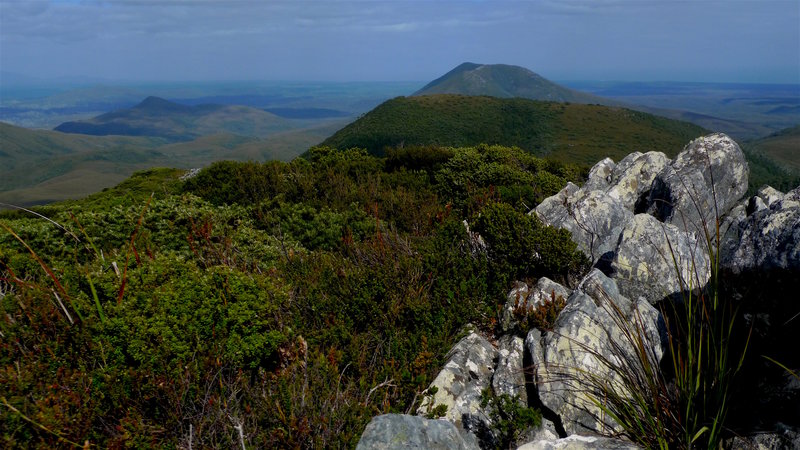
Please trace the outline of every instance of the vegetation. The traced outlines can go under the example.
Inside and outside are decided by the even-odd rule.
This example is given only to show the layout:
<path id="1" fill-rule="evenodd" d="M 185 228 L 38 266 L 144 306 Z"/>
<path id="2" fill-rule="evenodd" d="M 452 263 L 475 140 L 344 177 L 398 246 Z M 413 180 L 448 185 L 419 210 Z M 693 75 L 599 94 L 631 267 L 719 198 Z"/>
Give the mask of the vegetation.
<path id="1" fill-rule="evenodd" d="M 366 148 L 371 154 L 383 155 L 387 148 L 433 145 L 456 146 L 471 146 L 485 143 L 520 147 L 534 154 L 565 162 L 590 165 L 607 156 L 617 160 L 636 150 L 646 151 L 657 150 L 674 157 L 687 142 L 708 132 L 698 126 L 627 109 L 602 106 L 545 102 L 516 98 L 507 99 L 456 95 L 433 95 L 418 97 L 398 97 L 384 103 L 324 141 L 322 145 L 341 148 L 356 147 Z"/>
<path id="2" fill-rule="evenodd" d="M 527 69 L 517 66 L 498 64 L 485 65 L 470 63 L 463 63 L 441 77 L 433 81 L 418 91 L 414 95 L 452 94 L 509 98 L 517 97 L 535 100 L 609 105 L 618 103 L 611 100 L 566 88 L 550 81 Z"/>
<path id="3" fill-rule="evenodd" d="M 0 214 L 0 437 L 4 448 L 51 448 L 55 446 L 232 448 L 236 446 L 337 448 L 354 446 L 367 422 L 376 414 L 414 410 L 462 327 L 469 322 L 490 331 L 511 279 L 546 276 L 565 281 L 582 266 L 573 243 L 560 232 L 543 226 L 522 213 L 569 180 L 578 182 L 584 171 L 574 166 L 545 162 L 515 148 L 483 146 L 437 149 L 427 157 L 420 151 L 396 151 L 387 158 L 372 157 L 364 150 L 311 149 L 307 159 L 264 163 L 218 162 L 183 182 L 179 171 L 163 169 L 140 172 L 118 186 L 83 200 Z M 478 250 L 462 222 L 465 218 L 487 234 L 487 250 Z M 506 236 L 520 239 L 524 245 L 516 249 Z M 537 258 L 530 252 L 546 250 L 549 258 Z"/>
<path id="4" fill-rule="evenodd" d="M 766 137 L 744 143 L 742 147 L 747 157 L 750 168 L 750 188 L 748 194 L 752 196 L 762 185 L 769 185 L 776 189 L 785 192 L 800 185 L 800 157 L 797 150 L 800 146 L 800 125 L 785 129 Z"/>

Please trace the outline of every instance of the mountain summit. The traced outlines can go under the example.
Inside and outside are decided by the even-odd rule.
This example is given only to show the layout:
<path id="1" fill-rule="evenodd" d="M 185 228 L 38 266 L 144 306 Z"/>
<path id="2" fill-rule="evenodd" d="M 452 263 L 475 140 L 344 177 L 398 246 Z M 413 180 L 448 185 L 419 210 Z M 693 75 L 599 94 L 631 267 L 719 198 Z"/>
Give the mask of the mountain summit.
<path id="1" fill-rule="evenodd" d="M 465 62 L 413 94 L 416 96 L 438 94 L 457 94 L 475 96 L 488 96 L 504 98 L 518 97 L 536 100 L 590 104 L 601 104 L 610 105 L 616 103 L 608 99 L 577 91 L 558 85 L 525 68 L 513 65 L 497 64 L 488 65 Z"/>

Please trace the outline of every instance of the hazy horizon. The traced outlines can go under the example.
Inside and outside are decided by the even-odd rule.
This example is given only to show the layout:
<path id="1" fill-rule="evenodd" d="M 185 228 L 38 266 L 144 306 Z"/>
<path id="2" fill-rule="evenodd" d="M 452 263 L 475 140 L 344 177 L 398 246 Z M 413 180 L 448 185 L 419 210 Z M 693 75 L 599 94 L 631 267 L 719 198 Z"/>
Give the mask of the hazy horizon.
<path id="1" fill-rule="evenodd" d="M 705 1 L 691 2 L 616 0 L 515 1 L 306 1 L 282 2 L 172 0 L 168 2 L 126 1 L 0 1 L 0 83 L 11 86 L 32 77 L 47 82 L 123 83 L 296 81 L 301 82 L 428 82 L 466 61 L 488 64 L 500 63 L 523 66 L 552 80 L 713 82 L 730 83 L 800 84 L 800 1 Z"/>

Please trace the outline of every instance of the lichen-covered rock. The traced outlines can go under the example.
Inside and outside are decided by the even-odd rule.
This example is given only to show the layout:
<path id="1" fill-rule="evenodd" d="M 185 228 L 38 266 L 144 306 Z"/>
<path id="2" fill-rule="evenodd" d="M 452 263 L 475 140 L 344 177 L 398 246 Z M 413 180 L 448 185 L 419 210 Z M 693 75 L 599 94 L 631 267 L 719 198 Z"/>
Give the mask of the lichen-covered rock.
<path id="1" fill-rule="evenodd" d="M 537 334 L 529 335 L 526 341 L 534 364 L 534 380 L 542 404 L 560 416 L 565 430 L 571 434 L 614 429 L 613 423 L 586 397 L 592 390 L 592 386 L 586 384 L 586 374 L 590 373 L 613 382 L 615 378 L 614 372 L 598 356 L 608 361 L 619 362 L 634 359 L 635 348 L 624 338 L 624 330 L 619 326 L 641 326 L 647 339 L 649 356 L 657 364 L 663 353 L 663 348 L 658 311 L 643 300 L 633 302 L 620 294 L 614 281 L 595 269 L 587 275 L 570 297 L 565 308 L 559 316 L 553 331 L 544 334 L 537 340 Z M 622 317 L 615 315 L 616 308 L 622 313 Z"/>
<path id="2" fill-rule="evenodd" d="M 540 440 L 527 443 L 516 450 L 639 450 L 642 448 L 631 442 L 605 437 L 572 435 L 565 438 L 554 440 Z"/>
<path id="3" fill-rule="evenodd" d="M 721 217 L 731 209 L 746 191 L 748 183 L 749 169 L 743 153 L 737 143 L 723 133 L 715 133 L 692 140 L 678 156 L 657 175 L 653 181 L 649 196 L 647 212 L 665 223 L 673 224 L 683 229 L 692 229 L 702 236 L 704 227 L 711 230 L 717 214 Z"/>
<path id="4" fill-rule="evenodd" d="M 536 285 L 532 288 L 521 282 L 516 282 L 514 286 L 507 296 L 507 300 L 502 313 L 500 322 L 501 328 L 504 332 L 512 331 L 518 324 L 514 316 L 514 311 L 515 307 L 534 308 L 542 304 L 547 300 L 551 299 L 553 295 L 563 297 L 566 301 L 570 292 L 562 285 L 553 281 L 545 277 L 543 277 L 538 280 Z M 529 330 L 520 330 L 526 332 Z"/>
<path id="5" fill-rule="evenodd" d="M 667 165 L 670 161 L 665 154 L 658 152 L 649 152 L 642 154 L 637 152 L 629 155 L 620 162 L 612 173 L 612 183 L 606 191 L 610 197 L 617 199 L 628 210 L 636 212 L 638 202 L 642 203 L 649 193 L 653 180 Z"/>
<path id="6" fill-rule="evenodd" d="M 613 160 L 607 157 L 594 165 L 590 170 L 586 182 L 583 187 L 584 191 L 600 190 L 604 190 L 608 188 L 612 181 L 612 174 L 616 166 Z"/>
<path id="7" fill-rule="evenodd" d="M 522 405 L 527 406 L 527 395 L 525 387 L 525 379 L 523 367 L 524 346 L 524 342 L 522 338 L 511 335 L 505 335 L 499 341 L 498 356 L 498 361 L 492 381 L 492 386 L 496 395 L 507 395 L 511 397 L 518 397 L 519 401 Z"/>
<path id="8" fill-rule="evenodd" d="M 536 213 L 545 224 L 569 230 L 573 240 L 581 251 L 585 253 L 593 262 L 597 262 L 600 257 L 614 248 L 619 234 L 626 223 L 632 219 L 633 215 L 632 211 L 626 208 L 619 200 L 609 196 L 605 191 L 595 190 L 590 191 L 580 190 L 572 195 L 565 197 L 563 203 L 559 205 L 549 202 L 540 204 L 536 209 Z"/>
<path id="9" fill-rule="evenodd" d="M 447 409 L 443 417 L 452 422 L 458 427 L 468 431 L 476 431 L 474 427 L 488 427 L 489 419 L 480 406 L 481 392 L 490 385 L 494 371 L 498 355 L 497 351 L 490 342 L 476 332 L 472 332 L 461 340 L 451 349 L 446 364 L 431 384 L 429 389 L 435 387 L 436 391 L 434 395 L 426 397 L 416 412 L 420 415 L 426 415 L 438 405 L 445 405 Z"/>
<path id="10" fill-rule="evenodd" d="M 705 286 L 710 276 L 710 263 L 705 241 L 699 241 L 694 233 L 684 231 L 671 224 L 660 222 L 652 216 L 645 214 L 637 214 L 621 233 L 610 267 L 610 276 L 615 279 L 621 293 L 631 299 L 642 297 L 652 304 L 681 292 Z"/>
<path id="11" fill-rule="evenodd" d="M 800 270 L 800 186 L 783 196 L 772 188 L 762 190 L 748 202 L 748 216 L 740 218 L 727 228 L 720 247 L 722 267 L 736 273 L 740 273 L 744 271 L 778 269 L 793 270 Z"/>
<path id="12" fill-rule="evenodd" d="M 357 445 L 356 450 L 399 450 L 403 449 L 460 450 L 479 450 L 478 444 L 465 439 L 453 423 L 445 420 L 431 420 L 417 416 L 394 414 L 385 414 L 373 418 L 366 427 Z"/>

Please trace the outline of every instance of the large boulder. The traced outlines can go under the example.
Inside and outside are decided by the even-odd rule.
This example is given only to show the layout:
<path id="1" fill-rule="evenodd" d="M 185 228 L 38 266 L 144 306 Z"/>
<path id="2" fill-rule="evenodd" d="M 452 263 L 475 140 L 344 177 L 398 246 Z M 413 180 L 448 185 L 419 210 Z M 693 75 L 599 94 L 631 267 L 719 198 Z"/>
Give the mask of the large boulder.
<path id="1" fill-rule="evenodd" d="M 357 445 L 356 450 L 391 450 L 414 449 L 449 450 L 479 450 L 477 444 L 464 439 L 459 431 L 453 423 L 445 420 L 431 420 L 417 416 L 394 414 L 385 414 L 373 418 L 366 427 Z"/>
<path id="2" fill-rule="evenodd" d="M 633 213 L 618 200 L 599 190 L 579 190 L 572 195 L 566 196 L 561 204 L 556 204 L 549 202 L 540 204 L 535 210 L 539 218 L 547 225 L 567 229 L 580 250 L 586 254 L 593 262 L 597 262 L 600 257 L 613 250 L 620 232 L 627 222 L 633 218 Z"/>
<path id="3" fill-rule="evenodd" d="M 450 351 L 446 364 L 431 384 L 428 390 L 434 390 L 435 394 L 425 397 L 417 411 L 417 415 L 427 415 L 439 405 L 446 405 L 446 410 L 443 418 L 452 422 L 459 428 L 484 439 L 490 424 L 490 419 L 481 406 L 481 392 L 490 386 L 498 357 L 498 352 L 487 339 L 475 332 L 471 332 L 457 343 Z"/>
<path id="4" fill-rule="evenodd" d="M 566 306 L 560 314 L 552 331 L 543 334 L 536 330 L 532 331 L 526 340 L 534 367 L 534 382 L 542 404 L 560 416 L 564 428 L 568 434 L 607 432 L 615 430 L 615 425 L 590 400 L 587 395 L 601 395 L 586 380 L 588 374 L 613 382 L 618 378 L 607 362 L 618 364 L 635 360 L 637 351 L 629 340 L 625 338 L 625 327 L 641 327 L 646 340 L 647 354 L 653 364 L 658 364 L 663 352 L 659 312 L 644 300 L 632 301 L 621 295 L 614 281 L 596 269 L 586 276 L 569 298 Z"/>
<path id="5" fill-rule="evenodd" d="M 610 276 L 615 279 L 622 295 L 634 299 L 642 297 L 653 304 L 667 297 L 671 297 L 692 289 L 702 288 L 708 282 L 710 275 L 710 261 L 706 242 L 699 240 L 694 233 L 683 231 L 674 225 L 660 222 L 655 218 L 647 214 L 637 214 L 621 233 L 610 267 Z"/>
<path id="6" fill-rule="evenodd" d="M 778 269 L 800 271 L 800 186 L 784 195 L 771 188 L 765 188 L 749 200 L 746 210 L 748 214 L 729 226 L 723 238 L 720 249 L 722 267 L 736 273 L 748 271 Z"/>
<path id="7" fill-rule="evenodd" d="M 731 209 L 747 190 L 749 170 L 745 157 L 738 144 L 726 135 L 721 133 L 715 133 L 692 140 L 678 156 L 655 177 L 650 190 L 647 212 L 665 223 L 673 224 L 682 229 L 692 229 L 702 236 L 706 229 L 713 232 L 713 225 L 717 217 L 721 217 Z"/>

